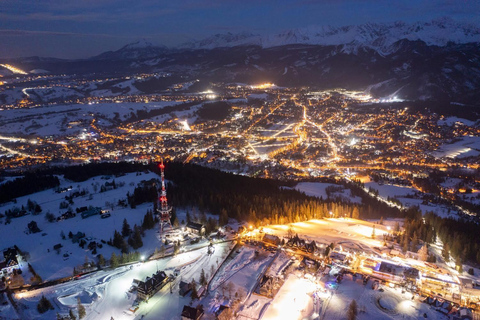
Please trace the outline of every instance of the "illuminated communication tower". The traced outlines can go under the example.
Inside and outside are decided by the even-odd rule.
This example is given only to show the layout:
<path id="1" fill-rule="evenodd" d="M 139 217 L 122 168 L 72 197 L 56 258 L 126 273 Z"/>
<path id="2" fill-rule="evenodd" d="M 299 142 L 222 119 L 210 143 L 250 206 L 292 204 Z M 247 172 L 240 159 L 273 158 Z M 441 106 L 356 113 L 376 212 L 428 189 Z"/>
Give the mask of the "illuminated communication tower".
<path id="1" fill-rule="evenodd" d="M 160 203 L 160 209 L 158 209 L 158 211 L 160 218 L 160 232 L 163 232 L 165 227 L 169 227 L 172 228 L 171 221 L 170 222 L 171 216 L 172 207 L 168 206 L 165 186 L 164 175 L 164 167 L 163 160 L 162 158 L 160 165 L 159 163 L 159 167 L 161 170 L 161 179 L 162 187 L 161 194 L 159 199 Z"/>

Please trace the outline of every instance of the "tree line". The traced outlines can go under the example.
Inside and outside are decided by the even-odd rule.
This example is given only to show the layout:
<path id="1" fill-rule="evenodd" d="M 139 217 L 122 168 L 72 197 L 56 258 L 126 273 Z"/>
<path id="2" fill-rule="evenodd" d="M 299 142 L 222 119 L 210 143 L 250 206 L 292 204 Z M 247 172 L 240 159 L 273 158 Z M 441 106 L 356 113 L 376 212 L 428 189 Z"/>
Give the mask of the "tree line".
<path id="1" fill-rule="evenodd" d="M 17 178 L 14 180 L 8 181 L 0 185 L 0 203 L 10 202 L 16 198 L 41 191 L 58 186 L 60 183 L 57 177 L 56 177 L 51 174 L 46 174 L 42 172 L 27 172 L 23 177 Z"/>

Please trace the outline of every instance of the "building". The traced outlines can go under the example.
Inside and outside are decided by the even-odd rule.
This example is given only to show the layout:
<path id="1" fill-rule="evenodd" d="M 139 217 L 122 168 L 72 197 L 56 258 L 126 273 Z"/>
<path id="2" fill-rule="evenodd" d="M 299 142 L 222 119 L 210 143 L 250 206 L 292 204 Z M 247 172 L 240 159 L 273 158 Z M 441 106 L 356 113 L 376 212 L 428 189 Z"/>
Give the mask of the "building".
<path id="1" fill-rule="evenodd" d="M 195 308 L 185 305 L 182 311 L 181 315 L 181 319 L 184 320 L 196 320 L 201 319 L 204 314 L 203 305 L 200 304 Z"/>
<path id="2" fill-rule="evenodd" d="M 186 226 L 186 231 L 195 234 L 200 235 L 204 235 L 205 233 L 205 228 L 203 224 L 201 224 L 189 221 Z"/>
<path id="3" fill-rule="evenodd" d="M 164 271 L 157 271 L 157 273 L 152 275 L 152 277 L 147 277 L 144 281 L 140 281 L 138 284 L 137 294 L 137 298 L 141 300 L 147 300 L 160 290 L 160 289 L 164 287 L 169 280 L 168 276 L 166 275 Z"/>
<path id="4" fill-rule="evenodd" d="M 265 242 L 276 246 L 280 244 L 281 241 L 280 240 L 278 236 L 267 234 L 265 234 L 263 238 L 264 243 Z"/>
<path id="5" fill-rule="evenodd" d="M 7 274 L 12 272 L 14 268 L 18 267 L 17 250 L 14 248 L 9 248 L 3 251 L 3 260 L 0 261 L 0 273 Z"/>
<path id="6" fill-rule="evenodd" d="M 287 246 L 311 253 L 313 253 L 317 250 L 317 246 L 315 242 L 316 241 L 313 241 L 309 243 L 302 239 L 297 235 L 288 240 L 287 245 Z"/>
<path id="7" fill-rule="evenodd" d="M 185 296 L 186 295 L 190 292 L 192 288 L 191 283 L 186 282 L 182 281 L 181 281 L 179 285 L 179 293 L 181 296 Z"/>
<path id="8" fill-rule="evenodd" d="M 102 210 L 98 207 L 93 207 L 81 213 L 82 220 L 83 219 L 87 218 L 91 216 L 100 214 Z"/>
<path id="9" fill-rule="evenodd" d="M 399 265 L 383 261 L 378 265 L 373 270 L 372 276 L 378 279 L 381 279 L 390 282 L 399 284 L 403 282 L 405 278 L 404 273 L 405 268 Z"/>

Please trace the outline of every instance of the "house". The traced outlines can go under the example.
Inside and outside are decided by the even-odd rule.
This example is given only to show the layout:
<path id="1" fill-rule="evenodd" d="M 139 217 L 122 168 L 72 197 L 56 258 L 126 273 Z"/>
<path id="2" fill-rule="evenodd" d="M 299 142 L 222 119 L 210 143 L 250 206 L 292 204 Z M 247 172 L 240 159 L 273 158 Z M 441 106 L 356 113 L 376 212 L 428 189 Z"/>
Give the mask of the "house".
<path id="1" fill-rule="evenodd" d="M 101 213 L 101 208 L 97 207 L 94 207 L 90 208 L 86 211 L 82 212 L 81 215 L 82 219 L 84 219 L 94 215 L 97 215 Z"/>
<path id="2" fill-rule="evenodd" d="M 14 268 L 18 266 L 17 251 L 15 248 L 9 248 L 3 251 L 3 258 L 4 258 L 0 263 L 0 272 L 6 274 L 6 273 L 10 273 L 12 272 Z"/>
<path id="3" fill-rule="evenodd" d="M 304 266 L 305 270 L 306 270 L 310 272 L 315 272 L 319 269 L 320 265 L 320 264 L 318 261 L 311 259 L 307 257 L 303 257 L 302 261 L 301 262 L 301 266 Z"/>
<path id="4" fill-rule="evenodd" d="M 378 267 L 378 271 L 377 268 L 373 269 L 373 276 L 376 278 L 380 279 L 394 283 L 401 283 L 405 280 L 404 273 L 405 267 L 384 261 L 382 261 Z"/>
<path id="5" fill-rule="evenodd" d="M 330 251 L 329 256 L 330 260 L 335 263 L 340 264 L 344 264 L 347 258 L 347 256 L 345 253 L 337 251 Z"/>
<path id="6" fill-rule="evenodd" d="M 186 226 L 186 231 L 192 233 L 199 235 L 203 235 L 205 232 L 205 227 L 201 224 L 193 222 L 188 222 Z"/>
<path id="7" fill-rule="evenodd" d="M 186 282 L 182 281 L 181 281 L 179 285 L 179 292 L 181 296 L 184 296 L 190 292 L 192 288 L 191 283 Z"/>
<path id="8" fill-rule="evenodd" d="M 64 213 L 55 220 L 60 221 L 68 219 L 73 218 L 77 215 L 75 213 L 71 211 L 68 211 Z"/>
<path id="9" fill-rule="evenodd" d="M 140 281 L 138 284 L 137 294 L 137 298 L 141 300 L 147 300 L 162 288 L 163 288 L 169 280 L 168 276 L 166 275 L 164 271 L 157 271 L 157 273 L 152 275 L 152 277 L 147 277 L 144 281 Z"/>
<path id="10" fill-rule="evenodd" d="M 295 236 L 288 240 L 287 245 L 288 246 L 299 249 L 300 250 L 305 251 L 309 253 L 313 253 L 317 250 L 317 246 L 315 242 L 315 241 L 308 243 L 297 235 L 295 235 Z"/>
<path id="11" fill-rule="evenodd" d="M 196 320 L 201 319 L 204 314 L 203 305 L 200 304 L 195 308 L 185 305 L 182 311 L 181 315 L 181 319 L 184 320 Z"/>
<path id="12" fill-rule="evenodd" d="M 270 244 L 277 246 L 279 245 L 281 241 L 280 240 L 278 236 L 267 234 L 265 234 L 263 238 L 263 241 Z"/>
<path id="13" fill-rule="evenodd" d="M 223 317 L 224 317 L 224 319 L 228 318 L 229 320 L 231 317 L 231 315 L 232 313 L 229 306 L 224 305 L 220 305 L 220 306 L 215 313 L 216 318 L 219 319 Z"/>

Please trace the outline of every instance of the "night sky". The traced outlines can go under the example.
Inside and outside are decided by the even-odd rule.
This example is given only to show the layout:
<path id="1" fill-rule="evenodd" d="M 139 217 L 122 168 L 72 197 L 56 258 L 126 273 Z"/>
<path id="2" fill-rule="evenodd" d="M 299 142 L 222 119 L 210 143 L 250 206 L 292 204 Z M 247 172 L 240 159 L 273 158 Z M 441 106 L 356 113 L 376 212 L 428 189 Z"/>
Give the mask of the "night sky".
<path id="1" fill-rule="evenodd" d="M 172 0 L 168 1 L 158 0 L 0 0 L 0 57 L 14 57 L 35 55 L 64 58 L 84 58 L 109 50 L 116 50 L 126 44 L 143 38 L 155 45 L 162 44 L 173 46 L 195 39 L 199 39 L 219 33 L 248 31 L 261 34 L 277 33 L 287 29 L 307 27 L 313 25 L 327 25 L 338 26 L 376 22 L 390 22 L 399 20 L 407 22 L 426 21 L 446 16 L 460 22 L 479 23 L 480 0 L 430 0 L 426 1 L 412 0 L 393 1 L 353 0 L 217 0 Z"/>

